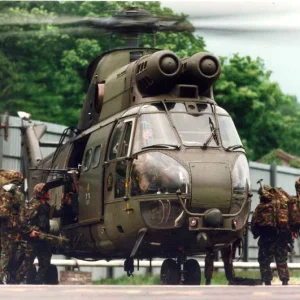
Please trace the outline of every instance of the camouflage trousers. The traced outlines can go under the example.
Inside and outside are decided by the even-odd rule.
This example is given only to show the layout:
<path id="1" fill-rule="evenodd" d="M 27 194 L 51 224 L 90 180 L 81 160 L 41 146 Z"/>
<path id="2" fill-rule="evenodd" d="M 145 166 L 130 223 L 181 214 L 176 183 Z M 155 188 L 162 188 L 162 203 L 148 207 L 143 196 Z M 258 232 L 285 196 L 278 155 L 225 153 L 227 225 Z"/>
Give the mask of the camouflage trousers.
<path id="1" fill-rule="evenodd" d="M 264 282 L 272 281 L 273 275 L 270 266 L 271 262 L 273 262 L 274 258 L 276 263 L 277 267 L 278 274 L 281 281 L 285 280 L 289 280 L 289 273 L 287 264 L 288 256 L 288 251 L 287 242 L 283 239 L 278 238 L 274 239 L 260 237 L 258 244 L 259 248 L 258 257 L 258 261 L 260 266 L 261 278 Z"/>
<path id="2" fill-rule="evenodd" d="M 235 275 L 235 273 L 233 267 L 232 249 L 231 246 L 221 249 L 221 256 L 224 264 L 225 274 L 228 281 L 230 282 Z M 215 252 L 211 252 L 206 255 L 205 260 L 205 268 L 204 272 L 206 280 L 211 280 L 213 276 L 214 266 Z"/>
<path id="3" fill-rule="evenodd" d="M 51 257 L 52 255 L 48 243 L 45 241 L 28 241 L 25 253 L 25 258 L 22 263 L 18 271 L 17 278 L 18 282 L 26 281 L 28 272 L 30 268 L 33 264 L 35 258 L 37 257 L 38 259 L 39 266 L 37 275 L 36 280 L 37 283 L 44 283 L 45 277 L 46 272 L 50 265 L 51 261 Z"/>
<path id="4" fill-rule="evenodd" d="M 0 281 L 4 281 L 3 280 L 7 272 L 8 266 L 13 256 L 16 246 L 16 242 L 15 242 L 17 234 L 18 233 L 8 232 L 3 232 L 1 238 L 1 249 L 0 268 Z"/>

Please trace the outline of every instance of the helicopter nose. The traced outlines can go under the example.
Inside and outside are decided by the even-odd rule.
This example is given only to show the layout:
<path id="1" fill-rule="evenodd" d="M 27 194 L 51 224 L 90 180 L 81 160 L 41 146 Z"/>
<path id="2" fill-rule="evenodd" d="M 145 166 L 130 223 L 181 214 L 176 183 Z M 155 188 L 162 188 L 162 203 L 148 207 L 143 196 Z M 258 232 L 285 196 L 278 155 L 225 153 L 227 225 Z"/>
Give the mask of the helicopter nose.
<path id="1" fill-rule="evenodd" d="M 231 202 L 231 196 L 232 190 L 230 169 L 227 163 L 203 161 L 203 162 L 190 162 L 190 168 L 192 176 L 192 193 L 191 206 L 197 208 L 206 209 L 212 209 L 217 208 L 224 212 L 230 208 Z"/>
<path id="2" fill-rule="evenodd" d="M 223 219 L 222 214 L 220 210 L 216 208 L 211 208 L 213 209 L 209 209 L 204 212 L 204 225 L 207 227 L 217 228 L 222 227 L 223 223 Z"/>

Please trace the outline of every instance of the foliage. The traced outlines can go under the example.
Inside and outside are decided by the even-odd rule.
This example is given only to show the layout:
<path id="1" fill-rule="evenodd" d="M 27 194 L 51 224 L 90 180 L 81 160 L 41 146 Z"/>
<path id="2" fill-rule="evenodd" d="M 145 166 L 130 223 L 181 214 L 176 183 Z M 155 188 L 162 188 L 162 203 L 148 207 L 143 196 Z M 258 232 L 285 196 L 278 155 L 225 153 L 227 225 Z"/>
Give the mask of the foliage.
<path id="1" fill-rule="evenodd" d="M 230 113 L 242 138 L 243 142 L 248 150 L 250 160 L 256 160 L 273 149 L 280 148 L 292 154 L 299 155 L 300 151 L 300 122 L 300 105 L 297 101 L 296 97 L 283 94 L 278 85 L 270 80 L 271 71 L 266 71 L 262 60 L 258 58 L 254 60 L 249 57 L 242 57 L 236 54 L 229 59 L 222 58 L 223 72 L 220 79 L 216 84 L 215 89 L 216 101 Z"/>
<path id="2" fill-rule="evenodd" d="M 142 276 L 140 275 L 136 275 L 129 277 L 125 275 L 117 278 L 112 278 L 102 279 L 98 281 L 94 281 L 93 284 L 110 285 L 159 285 L 160 283 L 160 277 L 157 275 L 151 275 L 153 276 L 147 275 Z"/>
<path id="3" fill-rule="evenodd" d="M 98 281 L 94 281 L 93 284 L 110 285 L 160 285 L 160 278 L 158 275 L 144 276 L 137 275 L 130 277 L 124 276 L 112 279 L 102 279 Z M 214 272 L 211 284 L 214 285 L 227 285 L 228 283 L 223 270 L 219 270 Z M 259 270 L 236 270 L 236 276 L 238 277 L 247 278 L 260 279 L 260 274 Z M 290 270 L 290 280 L 289 284 L 299 284 L 300 274 L 300 270 Z M 273 282 L 271 283 L 275 283 L 281 284 L 277 276 L 277 272 L 275 272 Z M 203 271 L 202 273 L 201 285 L 203 285 L 205 281 L 203 275 Z"/>
<path id="4" fill-rule="evenodd" d="M 272 151 L 271 152 L 267 154 L 260 158 L 260 162 L 262 162 L 266 164 L 271 164 L 282 165 L 282 161 L 281 160 L 278 156 L 277 154 L 276 156 L 276 152 Z"/>
<path id="5" fill-rule="evenodd" d="M 91 61 L 102 52 L 109 49 L 110 39 L 97 31 L 87 32 L 76 27 L 67 28 L 44 24 L 34 25 L 8 25 L 0 27 L 0 112 L 9 111 L 13 116 L 18 110 L 29 111 L 33 118 L 67 125 L 77 125 L 81 107 L 89 84 L 85 78 L 86 69 Z M 249 159 L 255 160 L 276 148 L 281 148 L 285 151 L 296 155 L 300 153 L 300 109 L 295 97 L 283 94 L 278 85 L 270 80 L 270 72 L 265 70 L 262 60 L 235 55 L 228 59 L 222 58 L 223 70 L 220 80 L 216 84 L 215 93 L 218 104 L 222 106 L 231 114 L 241 136 L 245 147 L 248 151 Z M 0 20 L 9 20 L 16 17 L 22 21 L 33 17 L 42 19 L 47 17 L 110 16 L 123 7 L 135 5 L 145 8 L 154 14 L 167 16 L 174 15 L 170 8 L 162 8 L 159 2 L 142 2 L 66 1 L 31 1 L 0 2 Z M 181 57 L 189 56 L 204 49 L 205 45 L 202 37 L 196 36 L 189 32 L 179 33 L 158 33 L 156 39 L 156 47 L 174 51 Z M 143 36 L 141 40 L 141 46 L 150 46 L 152 36 Z M 114 46 L 118 46 L 119 37 L 114 37 Z"/>

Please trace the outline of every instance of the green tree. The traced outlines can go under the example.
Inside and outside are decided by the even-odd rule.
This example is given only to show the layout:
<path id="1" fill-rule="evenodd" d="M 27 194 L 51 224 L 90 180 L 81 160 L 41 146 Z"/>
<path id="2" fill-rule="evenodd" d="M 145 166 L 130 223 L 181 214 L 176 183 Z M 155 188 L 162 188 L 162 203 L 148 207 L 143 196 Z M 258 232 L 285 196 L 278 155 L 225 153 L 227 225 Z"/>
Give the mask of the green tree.
<path id="1" fill-rule="evenodd" d="M 258 58 L 254 60 L 249 57 L 242 57 L 235 55 L 229 59 L 222 59 L 223 71 L 220 79 L 215 86 L 215 97 L 218 104 L 226 109 L 231 115 L 236 125 L 244 143 L 248 149 L 249 159 L 256 160 L 273 149 L 279 148 L 296 155 L 300 153 L 300 132 L 299 128 L 300 106 L 295 97 L 283 94 L 278 85 L 270 80 L 271 71 L 266 71 L 262 60 Z"/>
<path id="2" fill-rule="evenodd" d="M 21 2 L 11 1 L 9 2 L 0 2 L 0 20 L 9 24 L 0 27 L 0 112 L 7 110 L 13 115 L 19 110 L 24 110 L 30 112 L 33 118 L 67 125 L 77 125 L 81 107 L 89 84 L 86 78 L 86 70 L 90 62 L 102 52 L 109 50 L 111 41 L 109 37 L 96 31 L 88 31 L 77 26 L 56 26 L 49 24 L 26 24 L 26 20 L 34 18 L 40 20 L 57 17 L 64 20 L 71 17 L 106 17 L 112 15 L 123 7 L 132 6 L 139 6 L 148 10 L 154 15 L 175 16 L 170 8 L 162 8 L 159 2 L 97 2 L 53 1 Z M 300 109 L 295 97 L 283 94 L 278 85 L 270 80 L 270 72 L 266 70 L 262 60 L 236 55 L 228 59 L 222 58 L 223 71 L 220 79 L 215 86 L 215 95 L 217 103 L 222 106 L 231 114 L 240 134 L 244 144 L 248 151 L 249 158 L 253 160 L 257 159 L 274 149 L 279 148 L 296 155 L 300 154 Z M 173 50 L 181 57 L 189 56 L 205 49 L 204 39 L 189 32 L 179 33 L 157 33 L 156 40 L 156 48 Z M 153 37 L 145 35 L 141 39 L 141 46 L 151 46 Z M 10 25 L 8 20 L 19 20 L 21 25 Z M 117 46 L 120 38 L 115 37 L 113 46 Z"/>

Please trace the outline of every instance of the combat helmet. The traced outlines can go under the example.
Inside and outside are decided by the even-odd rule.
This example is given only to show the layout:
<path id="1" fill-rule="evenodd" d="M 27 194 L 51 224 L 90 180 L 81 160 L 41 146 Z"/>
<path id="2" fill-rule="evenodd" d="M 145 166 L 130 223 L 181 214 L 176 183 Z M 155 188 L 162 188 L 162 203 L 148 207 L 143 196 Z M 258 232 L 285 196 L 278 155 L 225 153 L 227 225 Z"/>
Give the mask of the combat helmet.
<path id="1" fill-rule="evenodd" d="M 46 195 L 48 191 L 49 190 L 44 190 L 45 183 L 40 183 L 36 184 L 34 188 L 32 193 L 32 197 L 34 197 L 38 199 L 48 199 L 48 197 Z"/>
<path id="2" fill-rule="evenodd" d="M 267 184 L 264 184 L 260 189 L 259 193 L 261 197 L 264 201 L 271 201 L 273 200 L 275 196 L 274 191 L 275 193 L 275 189 L 271 186 Z"/>
<path id="3" fill-rule="evenodd" d="M 12 170 L 10 170 L 0 169 L 0 185 L 11 184 L 21 185 L 23 181 L 23 176 L 20 172 Z"/>

